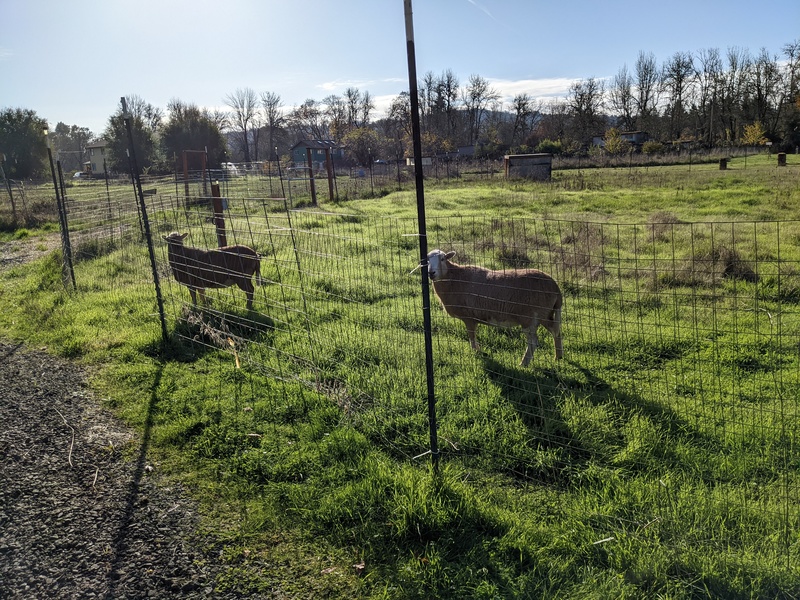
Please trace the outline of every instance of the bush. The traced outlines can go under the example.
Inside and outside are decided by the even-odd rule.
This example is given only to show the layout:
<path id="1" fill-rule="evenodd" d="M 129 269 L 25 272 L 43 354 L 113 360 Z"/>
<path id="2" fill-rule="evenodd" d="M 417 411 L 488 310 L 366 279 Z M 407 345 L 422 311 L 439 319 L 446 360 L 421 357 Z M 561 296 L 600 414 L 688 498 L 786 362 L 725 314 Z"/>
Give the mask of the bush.
<path id="1" fill-rule="evenodd" d="M 660 142 L 651 140 L 644 143 L 642 147 L 642 153 L 650 155 L 661 154 L 664 150 L 664 145 Z"/>
<path id="2" fill-rule="evenodd" d="M 540 153 L 561 154 L 562 150 L 562 145 L 560 141 L 556 141 L 545 139 L 537 145 L 536 152 Z"/>

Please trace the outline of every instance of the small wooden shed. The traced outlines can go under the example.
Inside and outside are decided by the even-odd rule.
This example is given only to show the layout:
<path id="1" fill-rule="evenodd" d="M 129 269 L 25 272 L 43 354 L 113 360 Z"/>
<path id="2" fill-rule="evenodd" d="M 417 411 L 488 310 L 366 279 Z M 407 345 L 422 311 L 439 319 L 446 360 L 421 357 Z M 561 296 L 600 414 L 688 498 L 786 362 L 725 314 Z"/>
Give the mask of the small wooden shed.
<path id="1" fill-rule="evenodd" d="M 539 153 L 535 154 L 504 155 L 504 168 L 506 178 L 524 178 L 542 181 L 549 181 L 551 177 L 552 165 L 552 154 L 546 153 Z"/>

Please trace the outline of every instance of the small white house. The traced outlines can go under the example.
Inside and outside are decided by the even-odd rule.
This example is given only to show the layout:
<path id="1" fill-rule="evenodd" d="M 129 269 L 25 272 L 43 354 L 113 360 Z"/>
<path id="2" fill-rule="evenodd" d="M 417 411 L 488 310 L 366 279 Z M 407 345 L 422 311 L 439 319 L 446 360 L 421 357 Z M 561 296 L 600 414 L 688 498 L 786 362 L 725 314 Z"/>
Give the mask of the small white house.
<path id="1" fill-rule="evenodd" d="M 86 150 L 88 154 L 88 160 L 84 164 L 84 172 L 88 172 L 92 176 L 105 176 L 105 151 L 107 144 L 106 140 L 99 139 L 86 145 Z"/>

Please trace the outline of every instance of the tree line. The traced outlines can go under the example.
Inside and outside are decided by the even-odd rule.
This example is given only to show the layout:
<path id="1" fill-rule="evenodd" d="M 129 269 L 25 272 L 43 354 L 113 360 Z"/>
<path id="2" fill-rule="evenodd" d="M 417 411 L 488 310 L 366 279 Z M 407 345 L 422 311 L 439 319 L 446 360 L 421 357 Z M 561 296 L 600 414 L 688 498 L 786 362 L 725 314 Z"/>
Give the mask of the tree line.
<path id="1" fill-rule="evenodd" d="M 541 151 L 574 155 L 592 151 L 592 138 L 605 137 L 605 152 L 625 152 L 631 149 L 618 134 L 622 131 L 644 131 L 652 141 L 645 150 L 660 151 L 678 143 L 709 147 L 771 143 L 778 149 L 793 151 L 800 145 L 800 38 L 783 46 L 779 55 L 733 47 L 723 53 L 717 48 L 675 53 L 660 64 L 652 53 L 640 52 L 631 68 L 625 63 L 611 79 L 589 78 L 572 82 L 564 98 L 536 99 L 526 92 L 515 95 L 510 103 L 481 75 L 470 75 L 463 85 L 450 68 L 437 75 L 428 71 L 418 83 L 423 153 L 430 155 L 454 155 L 461 147 L 475 147 L 479 156 L 496 157 L 509 152 L 521 153 Z M 126 97 L 132 125 L 137 162 L 143 171 L 171 171 L 183 150 L 206 150 L 210 168 L 227 161 L 254 162 L 284 158 L 293 144 L 304 139 L 330 139 L 346 147 L 350 162 L 363 165 L 377 157 L 399 160 L 411 154 L 410 93 L 403 91 L 394 98 L 385 116 L 375 119 L 375 102 L 369 92 L 353 88 L 287 109 L 276 91 L 260 92 L 244 87 L 224 96 L 225 110 L 208 110 L 178 99 L 170 100 L 165 111 L 134 95 Z M 9 107 L 0 112 L 0 151 L 4 156 L 7 177 L 32 177 L 44 172 L 45 147 L 41 132 L 48 124 L 31 110 Z M 50 135 L 51 144 L 67 170 L 81 170 L 86 145 L 95 135 L 86 128 L 59 122 Z M 107 143 L 108 168 L 120 172 L 128 171 L 127 138 L 121 103 L 100 135 Z"/>

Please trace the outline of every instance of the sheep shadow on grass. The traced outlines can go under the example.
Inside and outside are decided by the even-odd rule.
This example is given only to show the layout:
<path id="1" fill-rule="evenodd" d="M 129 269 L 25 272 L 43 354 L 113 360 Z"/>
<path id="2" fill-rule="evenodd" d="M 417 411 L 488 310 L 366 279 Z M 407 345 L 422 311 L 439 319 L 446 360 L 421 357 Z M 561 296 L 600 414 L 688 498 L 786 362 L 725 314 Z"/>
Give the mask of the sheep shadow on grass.
<path id="1" fill-rule="evenodd" d="M 574 474 L 581 471 L 591 463 L 613 469 L 660 472 L 666 469 L 695 473 L 698 465 L 691 453 L 678 455 L 672 450 L 677 446 L 695 448 L 697 457 L 720 451 L 719 441 L 708 436 L 670 407 L 614 385 L 595 372 L 573 361 L 567 360 L 544 367 L 525 368 L 503 364 L 488 356 L 483 356 L 483 366 L 488 379 L 497 386 L 502 397 L 514 408 L 538 447 L 558 457 L 557 463 L 536 475 L 537 479 L 545 479 L 557 484 L 569 485 Z"/>

